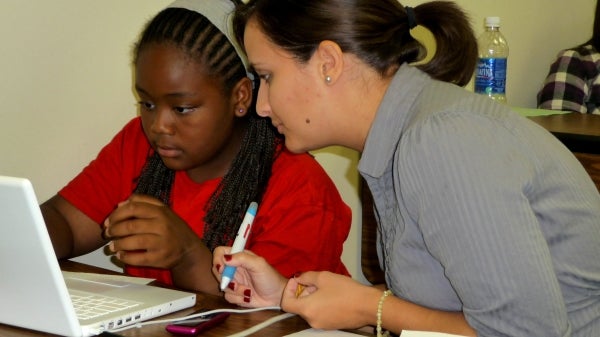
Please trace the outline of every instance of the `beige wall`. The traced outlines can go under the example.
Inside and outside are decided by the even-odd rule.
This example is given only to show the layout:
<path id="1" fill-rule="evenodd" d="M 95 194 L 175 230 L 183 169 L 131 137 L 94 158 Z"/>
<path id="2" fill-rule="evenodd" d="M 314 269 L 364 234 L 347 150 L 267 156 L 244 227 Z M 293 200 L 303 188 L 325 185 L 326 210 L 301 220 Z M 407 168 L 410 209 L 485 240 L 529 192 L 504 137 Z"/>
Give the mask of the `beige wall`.
<path id="1" fill-rule="evenodd" d="M 28 0 L 1 0 L 0 6 L 0 174 L 30 177 L 36 188 L 40 202 L 50 197 L 83 167 L 126 121 L 135 115 L 135 102 L 131 88 L 130 49 L 145 21 L 171 1 L 169 0 Z M 470 13 L 475 30 L 480 33 L 484 16 L 496 15 L 502 18 L 502 29 L 510 46 L 507 92 L 509 104 L 528 107 L 534 107 L 536 93 L 557 50 L 585 41 L 589 37 L 595 0 L 457 0 Z M 339 147 L 316 151 L 317 157 L 334 179 L 347 203 L 354 209 L 353 231 L 345 247 L 344 258 L 352 273 L 361 280 L 358 261 L 360 242 L 358 231 L 360 212 L 356 189 L 357 174 L 355 169 L 357 154 Z M 403 4 L 414 6 L 423 1 L 406 0 Z"/>
<path id="2" fill-rule="evenodd" d="M 507 86 L 507 98 L 510 105 L 525 107 L 534 107 L 536 103 L 535 97 L 547 73 L 549 66 L 560 49 L 570 47 L 587 41 L 591 36 L 594 11 L 596 0 L 455 0 L 455 2 L 464 8 L 469 15 L 474 29 L 478 36 L 484 29 L 483 23 L 486 16 L 499 16 L 501 20 L 501 30 L 508 42 L 510 51 L 508 61 Z M 415 6 L 426 1 L 418 0 L 403 0 L 404 5 Z"/>

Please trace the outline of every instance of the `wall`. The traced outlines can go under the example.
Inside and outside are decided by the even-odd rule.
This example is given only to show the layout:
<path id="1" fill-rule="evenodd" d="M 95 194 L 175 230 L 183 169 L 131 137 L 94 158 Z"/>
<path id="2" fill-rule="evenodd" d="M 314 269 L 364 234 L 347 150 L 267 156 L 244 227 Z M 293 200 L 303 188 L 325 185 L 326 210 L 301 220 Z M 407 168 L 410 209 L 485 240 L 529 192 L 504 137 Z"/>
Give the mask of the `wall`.
<path id="1" fill-rule="evenodd" d="M 587 41 L 591 36 L 595 4 L 595 0 L 456 0 L 455 2 L 463 8 L 469 15 L 475 32 L 478 36 L 484 29 L 484 17 L 489 16 L 499 16 L 501 20 L 501 31 L 508 41 L 510 51 L 508 61 L 507 84 L 507 97 L 509 105 L 524 107 L 534 107 L 536 103 L 536 95 L 547 73 L 549 66 L 553 61 L 558 51 Z M 401 3 L 414 7 L 426 1 L 420 0 L 405 0 Z M 472 82 L 468 87 L 472 89 Z"/>
<path id="2" fill-rule="evenodd" d="M 40 202 L 49 198 L 95 156 L 97 152 L 136 112 L 131 83 L 130 52 L 133 43 L 146 20 L 168 4 L 171 0 L 51 0 L 1 0 L 0 5 L 0 112 L 0 174 L 28 177 L 33 181 Z M 591 30 L 594 0 L 456 0 L 469 13 L 477 33 L 483 31 L 483 17 L 494 15 L 502 17 L 502 29 L 510 45 L 507 91 L 509 104 L 528 107 L 534 107 L 536 93 L 557 50 L 588 40 Z M 359 156 L 351 151 L 334 147 L 314 152 L 318 159 L 335 180 L 345 200 L 354 210 L 353 230 L 346 244 L 343 257 L 352 273 L 361 281 L 359 258 L 360 250 L 359 220 L 361 215 L 356 189 L 358 177 L 355 168 Z M 106 264 L 106 256 L 94 255 L 88 261 L 98 264 Z M 414 6 L 424 1 L 405 0 L 403 4 Z"/>
<path id="3" fill-rule="evenodd" d="M 1 0 L 0 5 L 0 122 L 0 174 L 27 177 L 31 179 L 40 202 L 52 196 L 88 163 L 98 151 L 136 112 L 131 80 L 130 55 L 132 45 L 146 20 L 168 4 L 171 0 L 138 0 L 134 1 L 108 0 L 97 1 L 85 0 Z M 82 260 L 87 262 L 118 270 L 103 254 L 94 254 Z"/>

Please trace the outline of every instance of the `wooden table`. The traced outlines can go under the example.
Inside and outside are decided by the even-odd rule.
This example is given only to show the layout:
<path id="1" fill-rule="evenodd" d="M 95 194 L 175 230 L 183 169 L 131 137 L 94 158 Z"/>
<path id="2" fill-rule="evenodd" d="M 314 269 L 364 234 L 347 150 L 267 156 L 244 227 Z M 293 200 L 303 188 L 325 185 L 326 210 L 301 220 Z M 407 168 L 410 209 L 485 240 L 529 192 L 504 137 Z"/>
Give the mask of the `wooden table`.
<path id="1" fill-rule="evenodd" d="M 243 314 L 231 314 L 226 321 L 214 328 L 202 333 L 201 336 L 211 337 L 214 336 L 227 336 L 242 331 L 266 320 L 283 312 L 269 310 Z M 294 316 L 275 323 L 249 336 L 274 337 L 279 337 L 309 328 L 308 324 L 298 316 Z M 189 314 L 196 310 L 203 308 L 237 308 L 228 303 L 222 298 L 217 296 L 198 293 L 195 307 L 157 318 L 155 319 L 161 319 L 171 317 L 181 317 Z M 165 324 L 157 324 L 144 326 L 140 328 L 133 328 L 117 333 L 122 336 L 156 337 L 161 336 L 173 337 L 174 336 L 165 330 Z M 52 335 L 18 328 L 0 324 L 0 336 L 5 337 L 54 336 Z M 63 270 L 79 272 L 89 272 L 109 274 L 117 274 L 104 269 L 70 261 L 61 261 L 61 267 Z M 34 302 L 30 305 L 37 305 Z"/>
<path id="2" fill-rule="evenodd" d="M 570 149 L 583 165 L 586 170 L 600 191 L 600 115 L 573 113 L 567 114 L 562 114 L 528 117 L 532 120 L 545 128 L 555 135 L 558 139 Z"/>
<path id="3" fill-rule="evenodd" d="M 600 154 L 600 115 L 572 113 L 562 114 L 528 117 L 532 120 L 544 127 L 552 133 L 572 151 L 577 153 Z"/>

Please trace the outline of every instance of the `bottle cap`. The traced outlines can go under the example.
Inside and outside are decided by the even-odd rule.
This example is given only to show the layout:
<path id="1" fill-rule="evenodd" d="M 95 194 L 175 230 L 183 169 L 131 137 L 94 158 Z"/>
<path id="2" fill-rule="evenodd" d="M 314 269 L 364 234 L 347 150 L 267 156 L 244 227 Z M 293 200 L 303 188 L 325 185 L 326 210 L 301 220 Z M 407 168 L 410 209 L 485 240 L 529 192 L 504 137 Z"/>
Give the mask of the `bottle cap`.
<path id="1" fill-rule="evenodd" d="M 486 17 L 485 19 L 485 23 L 486 27 L 499 27 L 500 25 L 500 18 L 496 16 L 491 16 L 493 17 Z"/>

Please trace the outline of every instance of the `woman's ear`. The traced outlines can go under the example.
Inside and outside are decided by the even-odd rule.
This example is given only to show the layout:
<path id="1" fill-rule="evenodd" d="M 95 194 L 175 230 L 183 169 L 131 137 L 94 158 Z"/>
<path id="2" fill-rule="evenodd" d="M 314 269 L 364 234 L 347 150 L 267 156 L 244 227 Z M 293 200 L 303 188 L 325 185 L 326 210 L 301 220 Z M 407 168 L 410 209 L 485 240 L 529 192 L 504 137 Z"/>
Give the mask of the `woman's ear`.
<path id="1" fill-rule="evenodd" d="M 323 40 L 316 49 L 315 55 L 318 59 L 317 65 L 320 67 L 319 73 L 325 83 L 329 85 L 336 82 L 343 70 L 343 52 L 338 44 L 329 40 Z"/>
<path id="2" fill-rule="evenodd" d="M 245 77 L 234 86 L 232 93 L 232 100 L 235 111 L 235 115 L 238 117 L 243 117 L 248 111 L 252 103 L 253 95 L 252 86 L 252 82 L 249 78 Z"/>

